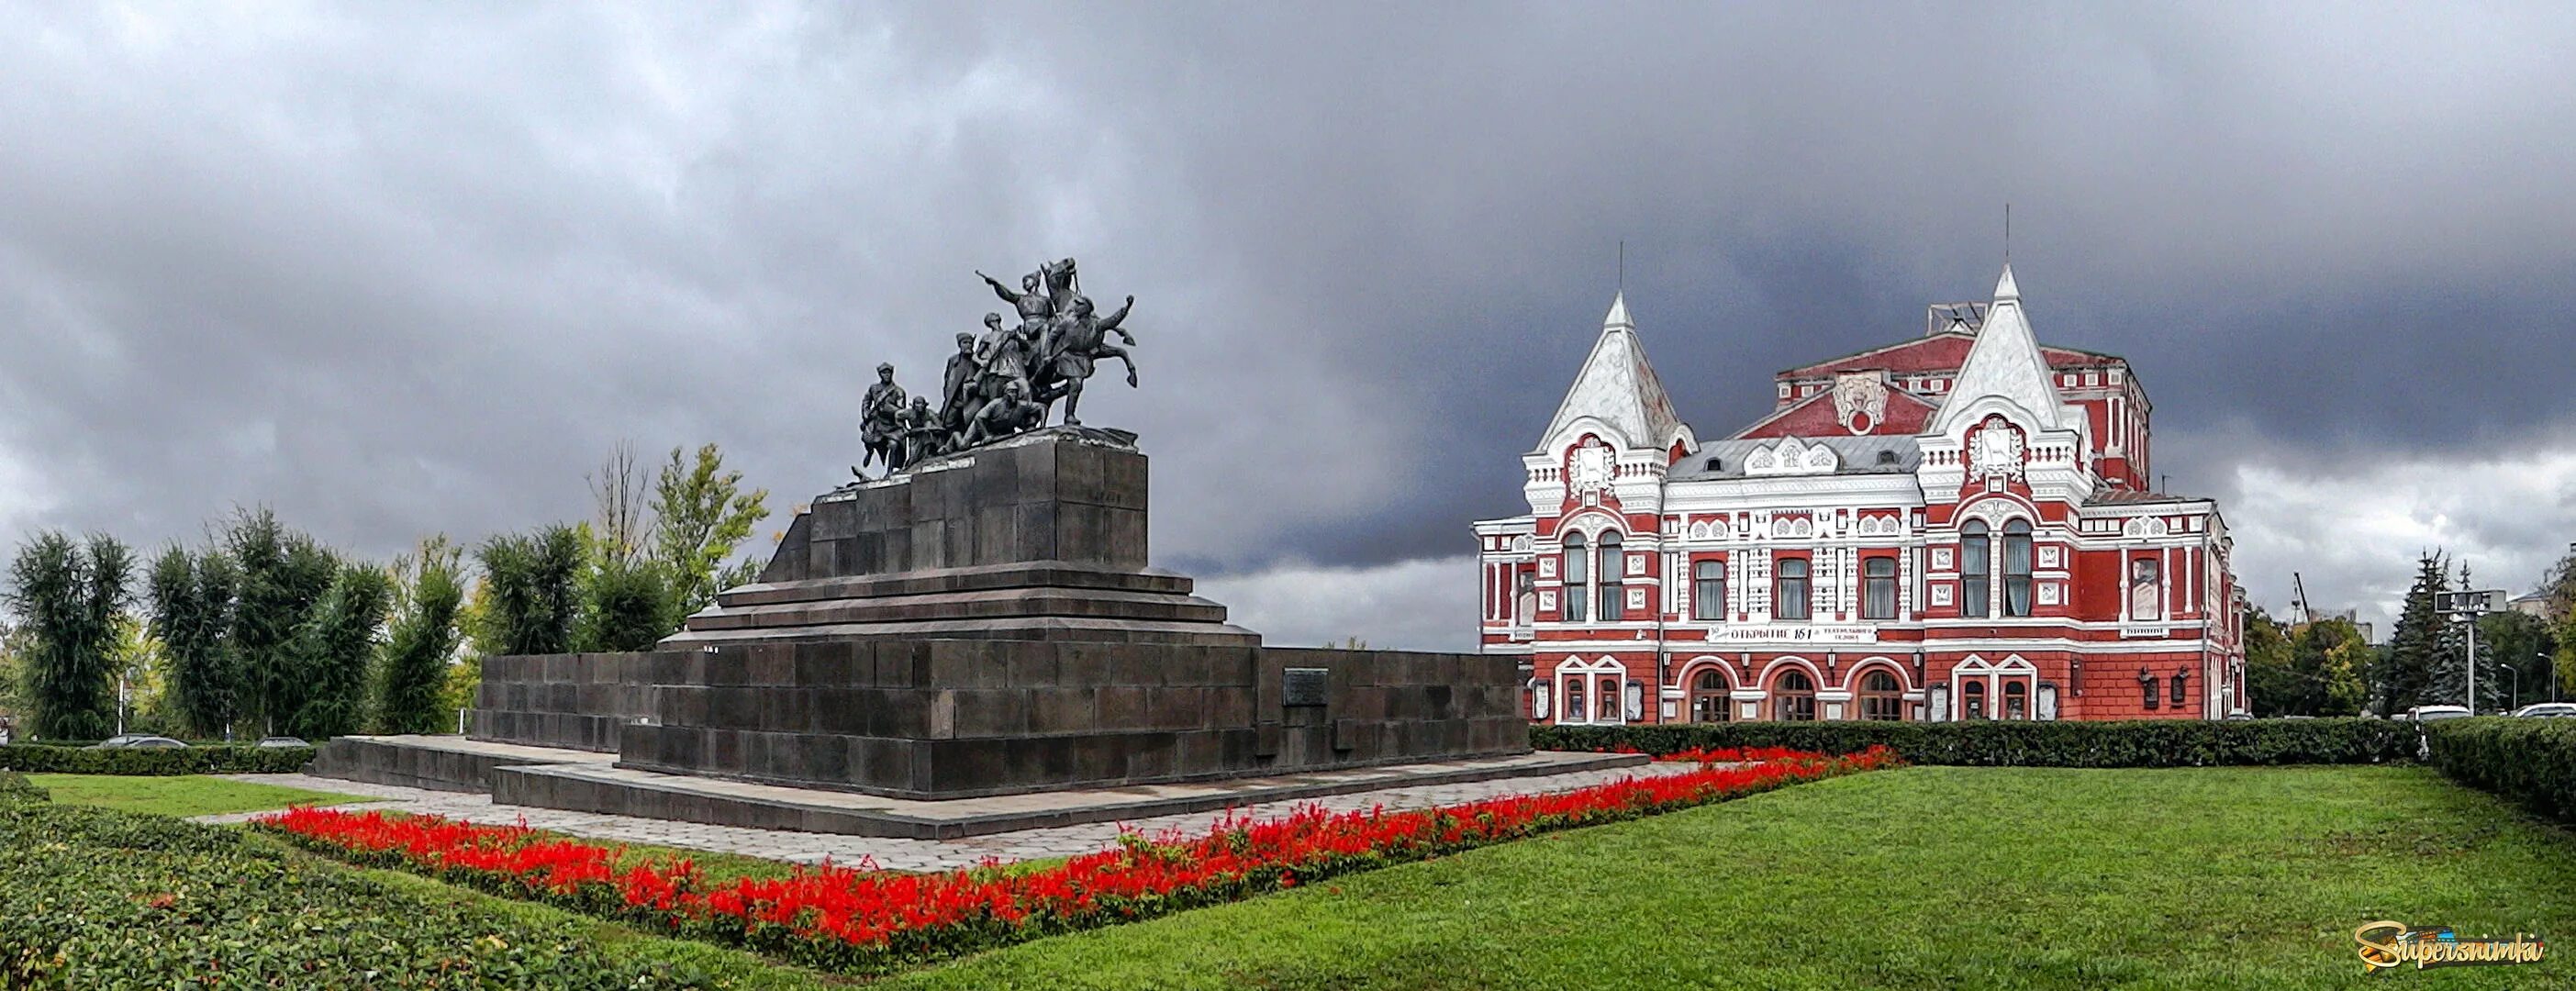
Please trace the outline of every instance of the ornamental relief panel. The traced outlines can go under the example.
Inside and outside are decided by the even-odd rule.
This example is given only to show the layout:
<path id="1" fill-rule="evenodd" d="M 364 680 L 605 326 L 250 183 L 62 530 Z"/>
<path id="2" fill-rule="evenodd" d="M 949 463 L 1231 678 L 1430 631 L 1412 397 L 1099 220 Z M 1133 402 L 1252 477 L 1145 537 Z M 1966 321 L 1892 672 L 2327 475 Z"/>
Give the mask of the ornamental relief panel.
<path id="1" fill-rule="evenodd" d="M 1839 422 L 1853 435 L 1865 434 L 1884 421 L 1888 394 L 1887 385 L 1877 372 L 1860 372 L 1839 374 L 1832 391 Z"/>
<path id="2" fill-rule="evenodd" d="M 2022 433 L 2000 415 L 1989 415 L 1966 438 L 1972 476 L 1990 480 L 2019 481 L 2023 479 L 2027 453 Z"/>

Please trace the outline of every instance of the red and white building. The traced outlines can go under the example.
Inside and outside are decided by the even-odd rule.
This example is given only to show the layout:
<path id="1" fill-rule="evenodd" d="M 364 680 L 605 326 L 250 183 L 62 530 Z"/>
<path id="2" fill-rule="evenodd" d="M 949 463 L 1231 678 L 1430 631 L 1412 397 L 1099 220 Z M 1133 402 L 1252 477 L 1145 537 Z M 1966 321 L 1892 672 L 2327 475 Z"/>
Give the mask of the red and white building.
<path id="1" fill-rule="evenodd" d="M 1482 650 L 1526 657 L 1532 719 L 1567 724 L 1788 719 L 2216 719 L 2244 708 L 2240 593 L 2231 575 L 2231 542 L 2215 502 L 2152 491 L 2150 401 L 2126 360 L 2115 356 L 2037 343 L 2008 265 L 1990 302 L 1931 306 L 1925 335 L 1777 374 L 1775 410 L 1723 440 L 1703 441 L 1678 417 L 1621 299 L 1614 300 L 1598 340 L 1524 467 L 1528 514 L 1477 522 L 1483 586 Z"/>

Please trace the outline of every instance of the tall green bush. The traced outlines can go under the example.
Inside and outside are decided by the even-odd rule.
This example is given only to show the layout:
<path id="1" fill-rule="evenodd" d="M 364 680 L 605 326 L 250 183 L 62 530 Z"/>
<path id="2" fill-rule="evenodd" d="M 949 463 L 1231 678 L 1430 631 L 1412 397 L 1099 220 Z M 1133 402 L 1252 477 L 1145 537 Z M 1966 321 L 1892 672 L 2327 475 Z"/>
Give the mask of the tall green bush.
<path id="1" fill-rule="evenodd" d="M 26 701 L 33 710 L 26 729 L 38 737 L 95 738 L 110 735 L 115 729 L 114 659 L 119 633 L 117 624 L 128 597 L 132 566 L 130 550 L 109 535 L 91 535 L 85 546 L 57 530 L 36 534 L 12 562 L 6 602 L 27 636 L 27 653 L 22 659 Z"/>
<path id="2" fill-rule="evenodd" d="M 460 549 L 450 546 L 443 535 L 424 542 L 417 554 L 397 566 L 402 574 L 377 695 L 380 726 L 392 733 L 432 733 L 445 726 L 442 694 L 459 642 L 458 618 L 464 595 L 460 571 Z"/>
<path id="3" fill-rule="evenodd" d="M 238 569 L 238 588 L 230 632 L 249 702 L 243 714 L 266 733 L 284 729 L 311 696 L 297 643 L 305 624 L 337 578 L 341 567 L 335 555 L 305 535 L 285 528 L 267 508 L 238 513 L 225 535 L 226 550 Z"/>
<path id="4" fill-rule="evenodd" d="M 487 589 L 481 622 L 486 626 L 477 640 L 488 652 L 507 654 L 549 654 L 570 651 L 582 609 L 580 580 L 586 559 L 579 527 L 558 523 L 527 534 L 500 535 L 487 540 L 477 552 Z"/>
<path id="5" fill-rule="evenodd" d="M 372 658 L 390 598 L 390 582 L 385 572 L 371 565 L 346 565 L 298 635 L 296 651 L 307 689 L 288 725 L 291 734 L 314 740 L 349 734 L 363 725 Z"/>
<path id="6" fill-rule="evenodd" d="M 1692 723 L 1624 726 L 1553 726 L 1532 728 L 1532 745 L 1539 749 L 1587 751 L 1623 749 L 1663 755 L 1693 748 L 1781 747 L 1841 755 L 1884 744 L 1915 764 L 2108 768 L 2249 765 L 2377 763 L 2413 759 L 2418 739 L 2413 723 L 2365 718 L 2219 721 L 2179 720 L 2105 722 L 1985 720 L 1929 723 L 1857 721 Z"/>
<path id="7" fill-rule="evenodd" d="M 174 545 L 157 558 L 148 581 L 151 610 L 151 632 L 163 642 L 169 664 L 167 689 L 185 731 L 203 736 L 218 736 L 238 720 L 244 694 L 240 666 L 232 646 L 233 601 L 238 575 L 229 557 L 216 550 L 197 555 Z"/>
<path id="8" fill-rule="evenodd" d="M 576 648 L 583 651 L 647 651 L 675 629 L 674 603 L 663 569 L 648 561 L 609 559 L 598 560 L 588 574 L 585 591 L 585 606 Z"/>

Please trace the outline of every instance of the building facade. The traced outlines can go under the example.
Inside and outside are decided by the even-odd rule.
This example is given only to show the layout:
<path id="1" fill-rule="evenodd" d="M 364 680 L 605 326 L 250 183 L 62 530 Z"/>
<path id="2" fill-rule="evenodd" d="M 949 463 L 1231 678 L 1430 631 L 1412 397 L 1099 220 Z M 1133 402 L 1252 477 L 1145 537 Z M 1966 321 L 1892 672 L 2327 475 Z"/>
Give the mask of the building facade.
<path id="1" fill-rule="evenodd" d="M 1923 336 L 1779 373 L 1773 412 L 1725 439 L 1704 442 L 1677 416 L 1621 299 L 1614 300 L 1598 340 L 1523 468 L 1528 514 L 1476 522 L 1483 585 L 1482 650 L 1526 657 L 1528 715 L 1538 723 L 1605 724 L 1778 719 L 1886 720 L 2220 718 L 2243 709 L 2242 596 L 2232 577 L 2230 540 L 2215 502 L 2153 491 L 2149 399 L 2127 362 L 2116 356 L 2038 344 L 2008 265 L 1990 302 L 1932 305 Z"/>

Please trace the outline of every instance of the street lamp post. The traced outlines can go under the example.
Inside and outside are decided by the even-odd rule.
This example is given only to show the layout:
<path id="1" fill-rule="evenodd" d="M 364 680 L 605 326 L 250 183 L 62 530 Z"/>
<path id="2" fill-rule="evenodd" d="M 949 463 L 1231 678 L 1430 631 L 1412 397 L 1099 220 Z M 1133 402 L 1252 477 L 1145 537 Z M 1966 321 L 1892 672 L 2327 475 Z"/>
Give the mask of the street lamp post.
<path id="1" fill-rule="evenodd" d="M 2505 596 L 2503 589 L 2437 593 L 2436 611 L 2452 614 L 2457 621 L 2467 624 L 2466 688 L 2466 708 L 2473 717 L 2476 713 L 2475 644 L 2477 618 L 2484 614 L 2503 610 Z"/>

